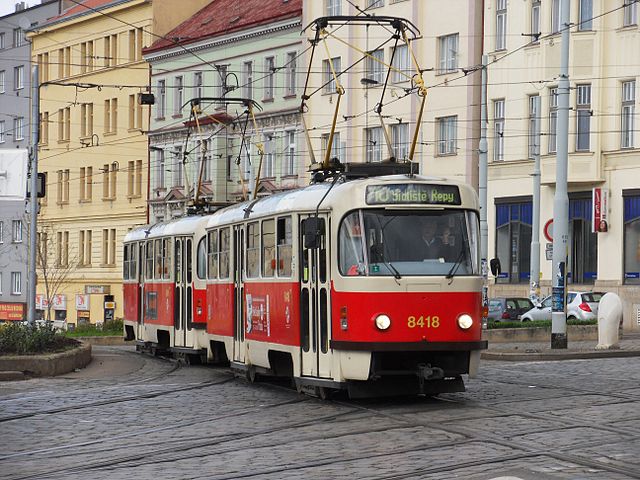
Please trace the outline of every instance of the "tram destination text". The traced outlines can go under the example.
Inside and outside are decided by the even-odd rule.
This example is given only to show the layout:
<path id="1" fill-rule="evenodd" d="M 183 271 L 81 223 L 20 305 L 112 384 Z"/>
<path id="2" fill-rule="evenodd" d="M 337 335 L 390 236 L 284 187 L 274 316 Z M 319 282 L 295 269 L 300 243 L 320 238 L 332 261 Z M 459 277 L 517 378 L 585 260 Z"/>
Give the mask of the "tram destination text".
<path id="1" fill-rule="evenodd" d="M 367 186 L 366 193 L 366 203 L 370 205 L 389 204 L 413 204 L 417 203 L 422 204 L 457 205 L 461 205 L 461 200 L 458 186 L 452 185 L 418 184 L 396 184 L 394 185 L 373 185 Z"/>

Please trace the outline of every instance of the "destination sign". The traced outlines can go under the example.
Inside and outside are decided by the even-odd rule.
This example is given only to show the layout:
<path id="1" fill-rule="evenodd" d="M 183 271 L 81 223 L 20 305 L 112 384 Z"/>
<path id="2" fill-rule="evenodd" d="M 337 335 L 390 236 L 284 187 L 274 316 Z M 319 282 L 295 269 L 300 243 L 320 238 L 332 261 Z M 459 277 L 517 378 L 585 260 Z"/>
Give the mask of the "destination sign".
<path id="1" fill-rule="evenodd" d="M 461 200 L 458 186 L 452 185 L 422 184 L 396 184 L 394 185 L 373 185 L 367 186 L 366 193 L 366 203 L 370 205 L 389 204 L 427 204 L 450 205 L 461 205 Z"/>

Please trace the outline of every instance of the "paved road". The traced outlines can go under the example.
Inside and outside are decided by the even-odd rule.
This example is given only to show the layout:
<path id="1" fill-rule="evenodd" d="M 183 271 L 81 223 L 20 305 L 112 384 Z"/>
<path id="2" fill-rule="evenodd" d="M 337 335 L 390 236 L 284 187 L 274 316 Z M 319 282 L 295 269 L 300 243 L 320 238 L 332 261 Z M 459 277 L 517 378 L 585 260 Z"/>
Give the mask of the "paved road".
<path id="1" fill-rule="evenodd" d="M 548 362 L 483 362 L 480 378 L 468 382 L 468 392 L 437 397 L 358 401 L 336 400 L 325 402 L 299 394 L 275 384 L 248 385 L 222 369 L 184 366 L 135 354 L 129 347 L 94 347 L 94 360 L 88 369 L 61 377 L 0 383 L 0 479 L 163 479 L 167 478 L 250 479 L 461 479 L 590 480 L 640 478 L 640 357 Z"/>

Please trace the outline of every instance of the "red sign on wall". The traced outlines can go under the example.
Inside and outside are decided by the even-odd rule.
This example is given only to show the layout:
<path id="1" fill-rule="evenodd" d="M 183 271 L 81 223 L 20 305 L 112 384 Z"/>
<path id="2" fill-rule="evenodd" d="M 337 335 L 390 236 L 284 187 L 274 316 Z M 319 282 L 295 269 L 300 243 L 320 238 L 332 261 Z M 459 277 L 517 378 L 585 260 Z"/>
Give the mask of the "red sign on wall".
<path id="1" fill-rule="evenodd" d="M 593 188 L 592 203 L 592 232 L 607 232 L 609 227 L 608 222 L 608 210 L 607 206 L 608 192 L 607 188 Z"/>
<path id="2" fill-rule="evenodd" d="M 25 303 L 0 303 L 0 321 L 20 321 L 25 319 Z"/>

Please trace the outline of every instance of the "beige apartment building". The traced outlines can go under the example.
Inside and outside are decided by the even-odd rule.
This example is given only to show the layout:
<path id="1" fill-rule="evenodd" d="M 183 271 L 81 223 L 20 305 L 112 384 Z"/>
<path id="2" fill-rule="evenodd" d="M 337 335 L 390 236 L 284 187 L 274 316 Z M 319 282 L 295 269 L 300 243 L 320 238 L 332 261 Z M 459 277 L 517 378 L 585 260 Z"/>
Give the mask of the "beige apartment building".
<path id="1" fill-rule="evenodd" d="M 93 0 L 84 6 L 61 0 L 59 14 L 30 32 L 33 59 L 40 67 L 40 103 L 41 131 L 39 147 L 39 171 L 47 173 L 47 196 L 43 199 L 39 219 L 40 258 L 38 264 L 37 311 L 45 317 L 50 310 L 51 319 L 72 324 L 79 322 L 97 322 L 122 317 L 122 238 L 133 227 L 147 223 L 146 201 L 148 194 L 148 143 L 149 107 L 140 104 L 140 94 L 149 90 L 149 68 L 142 56 L 142 48 L 200 8 L 207 0 L 183 0 L 179 10 L 171 0 Z"/>
<path id="2" fill-rule="evenodd" d="M 364 17 L 368 15 L 401 17 L 410 21 L 419 31 L 411 45 L 428 91 L 414 160 L 420 163 L 420 173 L 455 178 L 477 186 L 480 87 L 480 72 L 472 73 L 481 62 L 482 18 L 481 2 L 463 0 L 454 2 L 431 0 L 365 0 L 354 2 L 343 0 L 304 1 L 302 24 L 306 26 L 318 17 L 344 15 Z M 383 101 L 382 115 L 389 134 L 393 155 L 400 160 L 407 159 L 421 101 L 415 93 L 407 94 L 415 84 L 411 79 L 416 72 L 407 47 L 401 41 L 392 62 L 393 28 L 372 23 L 368 26 L 350 22 L 344 26 L 327 29 L 334 35 L 327 38 L 328 54 L 323 43 L 317 45 L 312 66 L 308 94 L 318 90 L 307 102 L 309 108 L 305 120 L 311 131 L 311 138 L 316 160 L 320 162 L 326 147 L 337 98 L 329 61 L 336 72 L 345 72 L 338 78 L 345 90 L 341 102 L 332 154 L 344 162 L 378 162 L 390 158 L 379 116 L 373 109 L 380 103 L 387 67 L 370 57 L 394 66 Z M 304 33 L 309 40 L 316 34 L 312 29 Z M 367 51 L 371 56 L 354 65 L 363 55 Z M 310 57 L 309 48 L 306 53 L 306 65 Z"/>
<path id="3" fill-rule="evenodd" d="M 591 0 L 571 0 L 570 67 L 569 159 L 568 168 L 569 214 L 568 289 L 575 291 L 614 291 L 624 300 L 624 329 L 640 329 L 640 144 L 637 85 L 640 69 L 637 60 L 640 43 L 638 20 L 640 5 L 630 0 L 595 2 Z M 488 57 L 489 184 L 488 188 L 489 256 L 501 258 L 502 270 L 491 289 L 492 295 L 529 293 L 529 279 L 532 212 L 532 178 L 535 146 L 539 144 L 541 159 L 540 257 L 542 295 L 550 291 L 551 261 L 545 259 L 548 240 L 543 236 L 544 226 L 553 218 L 556 166 L 557 81 L 560 69 L 560 0 L 543 1 L 533 0 L 519 1 L 493 0 L 485 2 L 484 50 Z M 594 225 L 594 189 L 600 189 L 602 213 L 605 223 Z M 540 116 L 540 134 L 534 131 L 535 116 Z"/>

